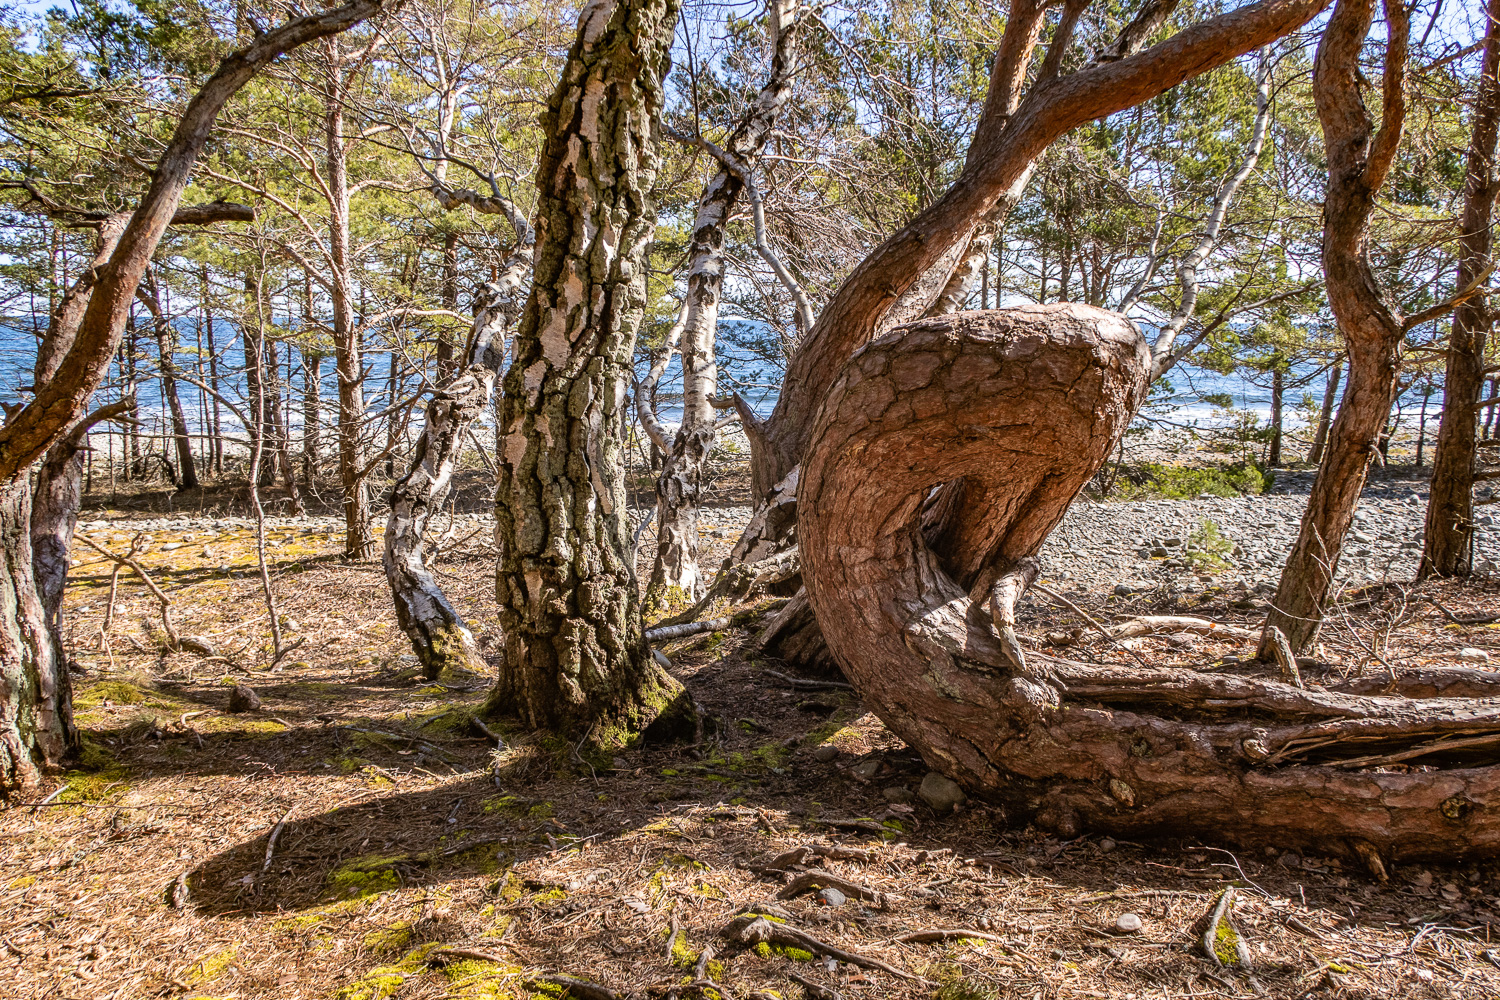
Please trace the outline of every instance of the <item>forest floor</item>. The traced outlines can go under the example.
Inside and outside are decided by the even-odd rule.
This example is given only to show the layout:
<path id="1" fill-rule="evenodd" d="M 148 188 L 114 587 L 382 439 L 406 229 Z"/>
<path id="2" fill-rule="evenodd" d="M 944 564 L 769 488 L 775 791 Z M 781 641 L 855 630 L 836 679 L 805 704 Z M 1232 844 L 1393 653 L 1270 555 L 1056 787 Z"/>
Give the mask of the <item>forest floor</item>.
<path id="1" fill-rule="evenodd" d="M 112 564 L 80 542 L 64 614 L 85 751 L 48 798 L 0 814 L 0 994 L 29 998 L 254 998 L 350 1000 L 559 996 L 558 975 L 590 981 L 620 997 L 944 998 L 1500 997 L 1499 861 L 1395 865 L 1384 885 L 1340 858 L 1232 850 L 1201 841 L 1132 843 L 1091 835 L 1060 842 L 972 800 L 939 815 L 917 793 L 928 769 L 833 677 L 784 678 L 792 668 L 754 655 L 755 626 L 776 602 L 740 607 L 739 626 L 662 647 L 716 729 L 697 744 L 636 748 L 609 759 L 585 757 L 574 744 L 502 729 L 502 749 L 469 725 L 489 682 L 477 676 L 422 683 L 394 619 L 380 565 L 340 559 L 341 533 L 317 522 L 277 521 L 269 546 L 287 641 L 303 642 L 274 667 L 250 528 L 220 512 L 174 523 L 143 510 L 86 514 L 81 531 L 116 553 L 149 528 L 140 561 L 170 597 L 176 628 L 211 645 L 218 656 L 164 652 L 160 605 L 128 571 L 121 575 L 105 639 Z M 1339 675 L 1452 663 L 1473 649 L 1500 663 L 1500 625 L 1456 626 L 1448 617 L 1500 609 L 1496 582 L 1408 584 L 1397 581 L 1351 593 L 1319 656 Z M 1223 587 L 1119 594 L 1090 582 L 1068 596 L 1094 619 L 1168 611 L 1253 626 L 1260 610 L 1242 591 Z M 439 563 L 444 585 L 487 647 L 494 644 L 489 533 L 459 527 Z M 1022 635 L 1104 663 L 1124 654 L 1069 608 L 1035 600 L 1021 610 Z M 1176 633 L 1129 640 L 1133 656 L 1205 669 L 1248 670 L 1249 643 Z M 738 913 L 762 913 L 846 954 L 836 962 L 813 946 L 735 950 L 719 933 Z M 1223 966 L 1202 952 L 1202 919 L 1232 886 L 1234 920 L 1252 967 Z M 258 711 L 228 711 L 234 682 L 259 694 Z M 576 985 L 574 997 L 607 996 Z"/>

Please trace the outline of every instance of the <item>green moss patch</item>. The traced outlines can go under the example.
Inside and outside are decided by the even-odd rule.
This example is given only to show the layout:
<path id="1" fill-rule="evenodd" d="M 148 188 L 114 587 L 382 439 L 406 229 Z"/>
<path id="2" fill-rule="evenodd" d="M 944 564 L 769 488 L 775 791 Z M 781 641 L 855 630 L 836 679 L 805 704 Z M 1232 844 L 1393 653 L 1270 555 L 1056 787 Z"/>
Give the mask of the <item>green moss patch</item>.
<path id="1" fill-rule="evenodd" d="M 396 889 L 402 883 L 394 865 L 410 860 L 404 855 L 365 855 L 346 863 L 330 873 L 327 880 L 329 895 L 335 898 L 361 898 Z"/>

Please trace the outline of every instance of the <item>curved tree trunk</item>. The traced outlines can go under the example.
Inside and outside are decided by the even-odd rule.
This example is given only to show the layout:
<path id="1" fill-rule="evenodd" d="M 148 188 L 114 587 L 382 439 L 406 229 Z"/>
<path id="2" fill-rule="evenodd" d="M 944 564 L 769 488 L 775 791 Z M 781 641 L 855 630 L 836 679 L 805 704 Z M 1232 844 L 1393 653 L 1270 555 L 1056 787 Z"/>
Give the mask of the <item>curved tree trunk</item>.
<path id="1" fill-rule="evenodd" d="M 1066 13 L 1029 90 L 1024 86 L 1048 4 L 1016 0 L 996 54 L 986 105 L 969 150 L 965 168 L 950 190 L 869 255 L 840 287 L 800 346 L 791 363 L 773 416 L 753 435 L 752 488 L 761 496 L 787 475 L 800 459 L 818 407 L 844 361 L 887 323 L 887 315 L 899 303 L 921 316 L 947 286 L 949 274 L 965 255 L 955 246 L 966 243 L 981 220 L 998 223 L 997 206 L 1017 203 L 1037 160 L 1053 141 L 1077 125 L 1129 108 L 1301 27 L 1326 6 L 1329 0 L 1263 0 L 1198 23 L 1143 51 L 1143 47 L 1176 5 L 1168 0 L 1146 3 L 1114 48 L 1074 73 L 1058 75 L 1071 37 L 1071 20 Z"/>
<path id="2" fill-rule="evenodd" d="M 1420 575 L 1464 576 L 1472 572 L 1474 520 L 1473 491 L 1477 454 L 1478 405 L 1483 394 L 1490 311 L 1483 295 L 1473 295 L 1458 305 L 1454 313 L 1447 354 L 1443 407 L 1435 451 Z M 1490 0 L 1479 88 L 1468 155 L 1456 285 L 1461 291 L 1476 281 L 1491 261 L 1493 211 L 1500 184 L 1496 174 L 1497 139 L 1500 135 L 1500 0 Z"/>
<path id="3" fill-rule="evenodd" d="M 489 711 L 516 713 L 529 726 L 557 730 L 600 745 L 619 744 L 652 724 L 691 715 L 691 701 L 677 682 L 651 660 L 644 644 L 626 508 L 622 415 L 637 329 L 645 307 L 645 257 L 655 221 L 649 197 L 658 165 L 656 142 L 664 72 L 678 10 L 676 0 L 596 0 L 580 12 L 578 34 L 544 118 L 547 140 L 538 172 L 537 242 L 532 290 L 518 331 L 501 403 L 496 513 L 497 589 L 505 649 Z"/>
<path id="4" fill-rule="evenodd" d="M 54 374 L 36 385 L 36 396 L 0 427 L 0 796 L 7 797 L 34 784 L 44 766 L 55 763 L 73 740 L 67 673 L 47 623 L 36 583 L 31 538 L 31 469 L 79 422 L 118 348 L 136 289 L 166 228 L 174 222 L 198 222 L 224 206 L 210 205 L 179 210 L 180 199 L 221 107 L 267 64 L 300 44 L 344 30 L 381 11 L 385 0 L 359 0 L 331 10 L 301 17 L 256 37 L 249 45 L 227 56 L 188 104 L 151 176 L 151 184 L 136 211 L 121 223 L 112 251 L 100 253 L 89 273 L 87 288 L 76 298 L 77 313 L 63 342 L 50 346 L 38 365 Z M 100 220 L 102 238 L 112 217 Z"/>
<path id="5" fill-rule="evenodd" d="M 443 506 L 466 437 L 476 418 L 488 408 L 505 349 L 504 333 L 516 311 L 513 297 L 519 285 L 512 280 L 508 290 L 487 284 L 476 297 L 466 367 L 437 386 L 425 412 L 425 422 L 407 474 L 393 484 L 384 538 L 383 565 L 392 591 L 398 623 L 407 635 L 428 679 L 436 679 L 445 669 L 483 672 L 487 667 L 461 614 L 453 607 L 427 566 L 431 555 L 424 537 L 430 517 Z"/>
<path id="6" fill-rule="evenodd" d="M 1005 627 L 1035 568 L 1034 556 L 1079 489 L 1105 460 L 1146 393 L 1152 358 L 1144 340 L 1125 318 L 1078 304 L 964 314 L 912 324 L 881 338 L 842 368 L 813 430 L 802 478 L 801 546 L 809 595 L 832 652 L 867 704 L 934 767 L 1005 807 L 1014 821 L 1029 819 L 1065 838 L 1089 829 L 1136 835 L 1200 835 L 1249 846 L 1265 844 L 1368 858 L 1491 854 L 1500 850 L 1500 768 L 1490 766 L 1500 745 L 1500 710 L 1490 701 L 1369 697 L 1205 671 L 1080 664 L 1020 652 Z M 929 542 L 921 511 L 934 488 L 961 479 L 964 485 L 948 530 Z M 1428 766 L 1407 773 L 1372 770 L 1406 760 Z"/>
<path id="7" fill-rule="evenodd" d="M 1273 629 L 1280 629 L 1296 653 L 1306 650 L 1318 634 L 1346 535 L 1396 393 L 1406 325 L 1375 276 L 1368 258 L 1369 224 L 1377 194 L 1402 139 L 1405 105 L 1403 92 L 1409 15 L 1395 0 L 1385 3 L 1389 40 L 1385 54 L 1382 119 L 1377 131 L 1364 103 L 1358 60 L 1373 19 L 1373 0 L 1340 0 L 1320 43 L 1315 66 L 1313 90 L 1327 151 L 1329 180 L 1325 201 L 1322 258 L 1329 301 L 1346 341 L 1350 366 L 1345 391 L 1303 516 L 1298 537 L 1284 565 L 1258 655 L 1269 662 L 1274 656 Z"/>

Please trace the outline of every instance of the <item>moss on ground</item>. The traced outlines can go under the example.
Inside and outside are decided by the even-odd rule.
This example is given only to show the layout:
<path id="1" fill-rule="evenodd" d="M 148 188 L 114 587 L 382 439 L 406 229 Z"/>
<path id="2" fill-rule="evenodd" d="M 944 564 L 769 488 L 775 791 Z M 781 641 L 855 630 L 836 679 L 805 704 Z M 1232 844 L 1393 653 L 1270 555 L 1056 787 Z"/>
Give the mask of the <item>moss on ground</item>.
<path id="1" fill-rule="evenodd" d="M 391 965 L 377 967 L 360 979 L 340 989 L 335 995 L 335 1000 L 386 1000 L 397 992 L 409 977 L 420 974 L 425 970 L 430 953 L 441 947 L 440 943 L 433 942 L 419 946 L 408 953 L 398 962 Z"/>
<path id="2" fill-rule="evenodd" d="M 379 928 L 366 934 L 362 942 L 365 949 L 376 954 L 392 954 L 397 953 L 410 946 L 412 935 L 412 926 L 410 922 L 400 922 L 385 928 Z"/>
<path id="3" fill-rule="evenodd" d="M 219 979 L 233 965 L 238 949 L 234 946 L 203 956 L 183 970 L 179 978 L 191 986 L 210 985 Z"/>
<path id="4" fill-rule="evenodd" d="M 400 877 L 394 869 L 395 864 L 408 860 L 405 855 L 364 855 L 346 863 L 330 872 L 327 878 L 328 894 L 335 898 L 360 898 L 377 894 L 397 888 L 401 883 Z"/>

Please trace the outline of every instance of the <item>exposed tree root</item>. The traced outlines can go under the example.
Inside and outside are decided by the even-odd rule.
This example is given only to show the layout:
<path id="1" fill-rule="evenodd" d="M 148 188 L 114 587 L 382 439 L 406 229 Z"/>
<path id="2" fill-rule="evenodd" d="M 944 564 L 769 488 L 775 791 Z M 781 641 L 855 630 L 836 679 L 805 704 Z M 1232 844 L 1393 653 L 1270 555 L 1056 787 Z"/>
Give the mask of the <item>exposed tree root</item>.
<path id="1" fill-rule="evenodd" d="M 1500 854 L 1500 700 L 1406 697 L 1306 688 L 1270 679 L 1180 669 L 1089 665 L 1027 652 L 1022 670 L 1002 637 L 1004 605 L 990 583 L 1035 554 L 1074 496 L 1112 450 L 1144 394 L 1150 358 L 1138 333 L 1122 317 L 1068 304 L 969 314 L 911 324 L 872 344 L 846 365 L 823 408 L 801 475 L 799 536 L 809 600 L 832 653 L 869 707 L 939 771 L 1066 838 L 1090 828 L 1134 835 L 1195 834 L 1216 840 L 1382 858 Z M 965 487 L 946 537 L 962 536 L 962 547 L 923 536 L 921 510 L 934 488 L 960 479 Z M 1494 692 L 1479 676 L 1447 673 L 1414 680 L 1408 690 Z"/>
<path id="2" fill-rule="evenodd" d="M 801 949 L 864 968 L 879 970 L 905 980 L 920 981 L 917 977 L 877 959 L 844 950 L 829 944 L 786 923 L 774 923 L 758 913 L 750 912 L 737 916 L 719 932 L 721 937 L 738 946 L 752 948 L 759 944 Z"/>

